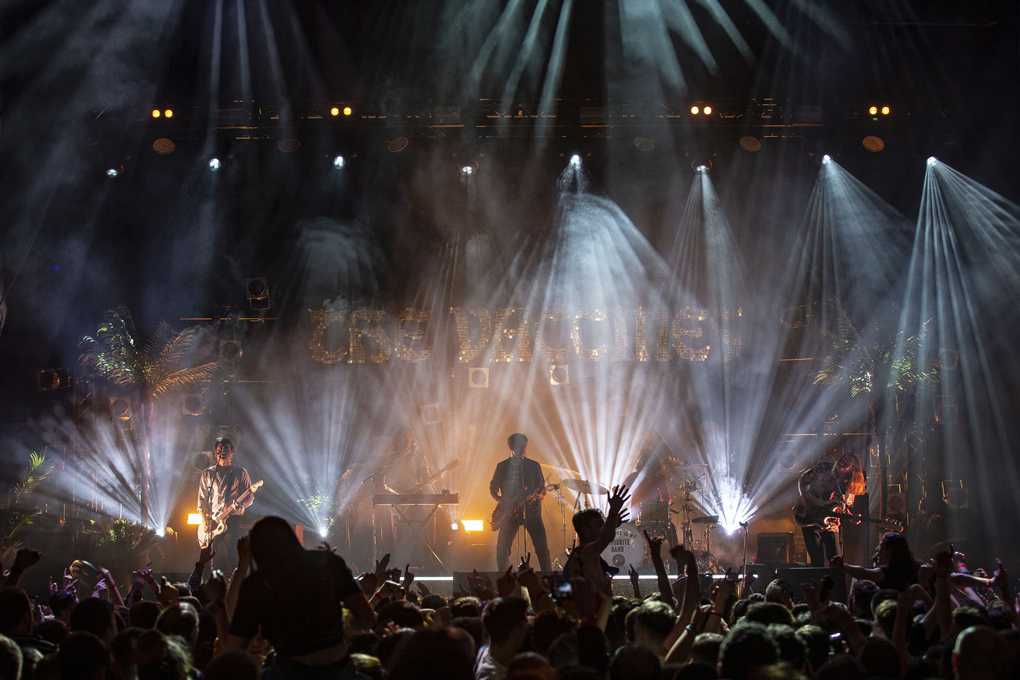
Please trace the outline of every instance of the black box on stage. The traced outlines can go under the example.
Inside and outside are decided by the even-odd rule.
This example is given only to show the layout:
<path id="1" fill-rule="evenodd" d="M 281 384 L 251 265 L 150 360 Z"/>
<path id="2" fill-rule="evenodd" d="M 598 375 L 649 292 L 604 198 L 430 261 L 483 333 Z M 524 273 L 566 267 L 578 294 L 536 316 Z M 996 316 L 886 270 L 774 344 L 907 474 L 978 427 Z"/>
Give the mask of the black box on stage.
<path id="1" fill-rule="evenodd" d="M 462 534 L 451 546 L 447 563 L 448 567 L 457 570 L 477 570 L 481 572 L 491 572 L 495 567 L 495 547 L 494 542 L 490 540 L 484 535 L 476 538 L 477 534 Z"/>
<path id="2" fill-rule="evenodd" d="M 775 533 L 761 533 L 757 535 L 756 563 L 786 565 L 791 563 L 791 557 L 793 542 L 793 534 L 788 532 L 779 532 Z"/>
<path id="3" fill-rule="evenodd" d="M 777 577 L 782 579 L 791 589 L 794 602 L 805 602 L 802 585 L 806 583 L 820 587 L 821 580 L 828 575 L 835 582 L 830 597 L 831 601 L 847 602 L 847 598 L 845 578 L 831 569 L 822 567 L 782 567 L 778 569 Z"/>

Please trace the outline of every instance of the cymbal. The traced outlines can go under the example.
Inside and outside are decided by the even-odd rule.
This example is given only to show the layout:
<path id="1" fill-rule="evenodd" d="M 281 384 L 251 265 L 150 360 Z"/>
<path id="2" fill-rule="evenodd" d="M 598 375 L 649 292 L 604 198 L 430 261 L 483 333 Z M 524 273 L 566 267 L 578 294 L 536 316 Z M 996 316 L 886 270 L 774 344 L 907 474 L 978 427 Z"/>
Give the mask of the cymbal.
<path id="1" fill-rule="evenodd" d="M 568 478 L 561 481 L 562 486 L 582 494 L 595 495 L 602 495 L 608 493 L 607 489 L 595 483 L 580 479 L 572 479 Z"/>
<path id="2" fill-rule="evenodd" d="M 548 463 L 540 463 L 540 467 L 556 470 L 568 474 L 577 475 L 581 474 L 578 471 L 568 468 Z"/>
<path id="3" fill-rule="evenodd" d="M 695 518 L 689 521 L 695 524 L 717 524 L 719 520 L 719 515 L 709 515 L 706 516 Z"/>

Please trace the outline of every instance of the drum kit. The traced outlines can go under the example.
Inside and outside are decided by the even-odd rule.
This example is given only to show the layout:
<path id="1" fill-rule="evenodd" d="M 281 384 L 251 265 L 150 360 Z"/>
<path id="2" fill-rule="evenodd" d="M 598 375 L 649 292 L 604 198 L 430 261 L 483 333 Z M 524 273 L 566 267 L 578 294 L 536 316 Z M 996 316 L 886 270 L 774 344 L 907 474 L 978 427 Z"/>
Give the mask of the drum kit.
<path id="1" fill-rule="evenodd" d="M 655 497 L 640 504 L 637 509 L 637 517 L 619 526 L 614 540 L 603 554 L 603 558 L 611 565 L 625 572 L 632 566 L 639 571 L 648 571 L 651 565 L 645 533 L 665 537 L 668 543 L 675 543 L 682 537 L 681 543 L 695 554 L 701 573 L 719 571 L 718 563 L 711 551 L 712 533 L 719 523 L 718 515 L 700 515 L 696 498 L 707 472 L 707 465 L 683 463 L 671 457 L 666 460 L 672 497 L 681 501 L 675 507 L 661 497 Z M 565 508 L 571 505 L 573 511 L 593 506 L 592 497 L 607 496 L 609 490 L 600 484 L 578 477 L 567 477 L 547 487 L 559 497 L 564 523 L 564 545 L 567 533 Z M 567 489 L 577 494 L 572 505 L 562 496 L 562 489 Z M 576 471 L 549 465 L 542 465 L 562 473 L 580 475 Z M 680 522 L 674 522 L 673 515 L 679 516 Z M 677 527 L 682 530 L 678 537 Z"/>

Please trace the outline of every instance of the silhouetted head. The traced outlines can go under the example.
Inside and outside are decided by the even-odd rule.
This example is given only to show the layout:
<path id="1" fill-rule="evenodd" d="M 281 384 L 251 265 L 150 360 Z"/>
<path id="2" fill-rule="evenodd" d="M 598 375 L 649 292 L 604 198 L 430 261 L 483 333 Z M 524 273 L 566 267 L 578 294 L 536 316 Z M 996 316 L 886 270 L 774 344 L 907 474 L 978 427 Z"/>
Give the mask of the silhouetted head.
<path id="1" fill-rule="evenodd" d="M 515 433 L 510 435 L 507 441 L 509 447 L 513 455 L 520 456 L 524 456 L 528 440 L 528 439 L 523 433 Z"/>
<path id="2" fill-rule="evenodd" d="M 297 537 L 289 523 L 280 517 L 268 516 L 256 522 L 250 533 L 251 550 L 252 556 L 259 569 L 274 572 L 279 572 L 293 565 L 293 561 L 300 555 L 303 549 Z"/>

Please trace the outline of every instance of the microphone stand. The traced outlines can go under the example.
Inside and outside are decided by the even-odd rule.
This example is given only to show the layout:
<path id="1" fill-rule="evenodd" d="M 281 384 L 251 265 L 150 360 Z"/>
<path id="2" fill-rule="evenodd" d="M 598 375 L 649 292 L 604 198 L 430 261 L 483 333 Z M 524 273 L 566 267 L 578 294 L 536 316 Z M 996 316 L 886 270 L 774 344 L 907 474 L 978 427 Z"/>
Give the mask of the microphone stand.
<path id="1" fill-rule="evenodd" d="M 744 591 L 743 595 L 746 595 L 746 593 L 749 582 L 747 555 L 747 547 L 749 522 L 739 522 L 740 525 L 743 530 L 743 567 L 742 567 L 744 579 Z"/>

